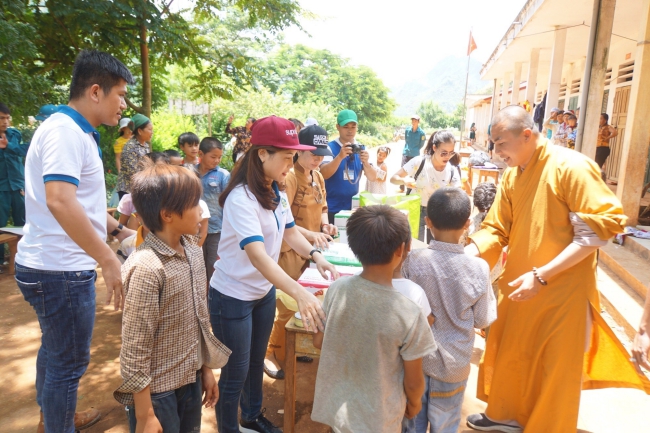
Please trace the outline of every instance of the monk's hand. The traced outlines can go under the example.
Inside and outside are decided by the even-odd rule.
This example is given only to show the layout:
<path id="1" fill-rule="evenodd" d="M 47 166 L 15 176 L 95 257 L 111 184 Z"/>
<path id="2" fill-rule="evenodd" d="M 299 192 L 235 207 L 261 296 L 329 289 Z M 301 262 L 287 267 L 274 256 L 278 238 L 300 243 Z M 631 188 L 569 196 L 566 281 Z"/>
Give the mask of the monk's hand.
<path id="1" fill-rule="evenodd" d="M 524 301 L 532 299 L 538 293 L 541 288 L 541 285 L 532 271 L 522 275 L 508 284 L 511 287 L 518 289 L 509 295 L 509 299 L 513 301 Z"/>
<path id="2" fill-rule="evenodd" d="M 635 336 L 632 349 L 633 363 L 638 372 L 642 373 L 640 366 L 650 370 L 650 363 L 648 359 L 650 352 L 650 336 L 647 332 L 639 331 Z"/>

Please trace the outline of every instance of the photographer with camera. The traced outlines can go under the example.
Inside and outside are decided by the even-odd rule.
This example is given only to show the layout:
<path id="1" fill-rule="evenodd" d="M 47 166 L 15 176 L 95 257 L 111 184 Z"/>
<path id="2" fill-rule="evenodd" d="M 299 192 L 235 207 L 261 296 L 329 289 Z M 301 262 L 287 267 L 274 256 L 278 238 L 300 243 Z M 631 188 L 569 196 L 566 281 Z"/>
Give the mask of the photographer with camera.
<path id="1" fill-rule="evenodd" d="M 377 174 L 376 170 L 369 162 L 369 155 L 364 146 L 356 142 L 355 137 L 357 133 L 358 119 L 354 111 L 346 109 L 341 111 L 337 117 L 337 129 L 339 133 L 339 138 L 327 143 L 334 157 L 327 156 L 319 169 L 325 181 L 325 185 L 327 192 L 328 215 L 329 223 L 334 224 L 334 215 L 342 210 L 351 210 L 352 197 L 358 193 L 360 177 L 364 173 L 369 181 L 376 181 Z"/>

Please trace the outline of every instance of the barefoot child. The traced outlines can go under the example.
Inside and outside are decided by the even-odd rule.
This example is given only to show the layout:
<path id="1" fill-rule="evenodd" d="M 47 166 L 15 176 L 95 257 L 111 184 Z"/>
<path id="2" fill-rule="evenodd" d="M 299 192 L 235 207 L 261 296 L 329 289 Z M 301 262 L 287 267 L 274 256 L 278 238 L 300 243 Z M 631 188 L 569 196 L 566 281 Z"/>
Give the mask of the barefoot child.
<path id="1" fill-rule="evenodd" d="M 375 181 L 367 181 L 366 190 L 372 193 L 382 194 L 386 194 L 387 190 L 386 184 L 387 178 L 387 166 L 385 162 L 386 159 L 390 153 L 391 149 L 385 146 L 383 146 L 378 148 L 377 153 L 377 162 L 376 166 L 377 172 L 377 177 Z"/>
<path id="2" fill-rule="evenodd" d="M 392 285 L 393 274 L 407 252 L 412 237 L 408 221 L 401 212 L 385 205 L 358 208 L 347 222 L 348 244 L 364 267 L 359 276 L 345 277 L 332 284 L 326 293 L 323 308 L 327 316 L 325 331 L 314 335 L 314 346 L 322 350 L 317 376 L 312 419 L 330 426 L 336 432 L 402 432 L 403 417 L 412 418 L 420 411 L 424 382 L 421 357 L 436 350 L 436 345 L 426 320 L 418 305 L 398 292 Z"/>
<path id="3" fill-rule="evenodd" d="M 219 397 L 219 393 L 212 369 L 224 367 L 231 352 L 211 332 L 205 295 L 206 279 L 201 249 L 196 245 L 201 217 L 200 205 L 201 183 L 195 175 L 184 168 L 155 163 L 134 176 L 132 187 L 132 198 L 140 216 L 150 232 L 141 247 L 129 257 L 122 269 L 126 298 L 123 316 L 120 361 L 123 382 L 114 393 L 116 400 L 126 405 L 130 431 L 172 431 L 182 433 L 200 431 L 202 398 L 206 407 L 214 407 Z"/>

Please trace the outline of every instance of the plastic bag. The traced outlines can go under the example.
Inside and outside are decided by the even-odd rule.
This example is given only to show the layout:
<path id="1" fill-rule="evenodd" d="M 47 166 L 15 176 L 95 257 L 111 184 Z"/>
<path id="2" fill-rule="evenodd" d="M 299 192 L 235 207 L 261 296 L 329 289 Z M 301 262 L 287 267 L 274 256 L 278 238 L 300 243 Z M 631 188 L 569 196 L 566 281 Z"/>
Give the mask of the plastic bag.
<path id="1" fill-rule="evenodd" d="M 367 192 L 362 192 L 360 195 L 360 207 L 375 205 L 385 204 L 399 210 L 404 210 L 408 211 L 408 218 L 411 229 L 412 235 L 416 239 L 418 236 L 420 219 L 421 203 L 421 199 L 419 195 L 415 194 L 406 195 L 400 194 L 389 194 L 385 195 L 381 194 L 374 194 Z"/>
<path id="2" fill-rule="evenodd" d="M 468 159 L 468 165 L 473 166 L 483 166 L 485 163 L 490 161 L 490 159 L 489 155 L 482 151 L 476 151 L 472 152 Z"/>

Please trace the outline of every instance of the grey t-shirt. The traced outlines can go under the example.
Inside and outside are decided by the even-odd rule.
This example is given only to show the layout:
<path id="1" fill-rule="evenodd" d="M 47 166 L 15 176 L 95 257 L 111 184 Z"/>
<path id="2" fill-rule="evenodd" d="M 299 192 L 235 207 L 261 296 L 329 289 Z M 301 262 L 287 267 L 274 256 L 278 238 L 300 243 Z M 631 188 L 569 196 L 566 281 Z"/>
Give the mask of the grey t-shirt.
<path id="1" fill-rule="evenodd" d="M 418 305 L 391 287 L 379 285 L 358 276 L 342 277 L 332 284 L 326 294 L 323 306 L 327 320 L 317 377 L 312 419 L 331 426 L 336 433 L 353 433 L 400 432 L 406 405 L 406 397 L 403 384 L 404 376 L 404 362 L 421 358 L 437 348 L 430 328 Z"/>

